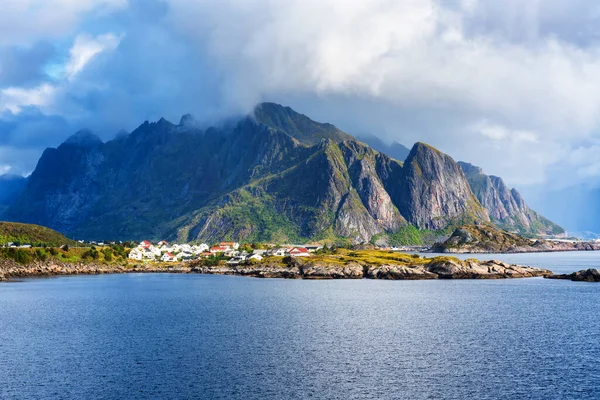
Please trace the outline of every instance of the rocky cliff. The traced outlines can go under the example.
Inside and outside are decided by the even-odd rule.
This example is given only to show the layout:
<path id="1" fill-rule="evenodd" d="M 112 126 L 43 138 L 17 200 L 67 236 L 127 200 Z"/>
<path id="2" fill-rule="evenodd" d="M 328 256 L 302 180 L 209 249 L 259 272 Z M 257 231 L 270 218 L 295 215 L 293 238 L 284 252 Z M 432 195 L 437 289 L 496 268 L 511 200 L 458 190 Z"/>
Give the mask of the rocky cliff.
<path id="1" fill-rule="evenodd" d="M 541 235 L 555 235 L 564 233 L 564 229 L 540 215 L 528 207 L 522 197 L 516 189 L 509 189 L 500 177 L 486 175 L 481 168 L 465 162 L 458 162 L 469 181 L 471 189 L 479 201 L 487 211 L 492 221 L 498 226 L 504 229 L 522 234 Z"/>
<path id="2" fill-rule="evenodd" d="M 440 229 L 463 223 L 488 222 L 489 216 L 472 192 L 461 167 L 449 156 L 425 144 L 416 143 L 404 164 L 356 140 L 332 125 L 313 121 L 289 108 L 263 102 L 251 115 L 217 127 L 199 129 L 188 114 L 177 125 L 163 119 L 153 123 L 145 122 L 132 132 L 105 143 L 88 131 L 79 132 L 55 149 L 46 149 L 23 192 L 3 216 L 9 220 L 42 224 L 79 238 L 128 240 L 146 238 L 213 241 L 227 239 L 281 242 L 314 239 L 346 238 L 356 242 L 365 242 L 381 233 L 393 233 L 409 225 L 424 229 Z"/>
<path id="3" fill-rule="evenodd" d="M 399 200 L 400 211 L 409 222 L 423 229 L 441 229 L 450 224 L 463 223 L 469 223 L 477 221 L 489 221 L 488 215 L 472 192 L 465 176 L 459 165 L 449 156 L 423 143 L 416 143 L 412 149 L 404 164 Z"/>

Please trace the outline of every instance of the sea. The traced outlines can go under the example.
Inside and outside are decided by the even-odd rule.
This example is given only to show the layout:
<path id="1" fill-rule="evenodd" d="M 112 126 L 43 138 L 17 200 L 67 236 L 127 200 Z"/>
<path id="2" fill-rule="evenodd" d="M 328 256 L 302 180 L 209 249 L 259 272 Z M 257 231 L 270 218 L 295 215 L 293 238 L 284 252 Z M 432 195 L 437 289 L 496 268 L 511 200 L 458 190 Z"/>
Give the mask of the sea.
<path id="1" fill-rule="evenodd" d="M 189 274 L 127 274 L 123 275 L 71 276 L 24 279 L 0 284 L 0 399 L 413 399 L 600 399 L 600 284 L 545 279 L 396 281 L 372 280 L 289 280 Z M 600 266 L 600 252 L 478 255 L 548 269 L 561 273 Z"/>

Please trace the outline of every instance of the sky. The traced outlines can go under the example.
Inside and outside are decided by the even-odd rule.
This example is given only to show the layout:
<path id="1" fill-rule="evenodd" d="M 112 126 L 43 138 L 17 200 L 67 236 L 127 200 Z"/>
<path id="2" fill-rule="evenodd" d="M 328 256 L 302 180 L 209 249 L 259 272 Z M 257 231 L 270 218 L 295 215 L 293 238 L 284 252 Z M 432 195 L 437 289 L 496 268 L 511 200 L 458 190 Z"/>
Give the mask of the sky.
<path id="1" fill-rule="evenodd" d="M 185 112 L 208 124 L 228 116 L 249 113 L 260 101 L 274 101 L 289 106 L 317 120 L 332 123 L 353 135 L 375 135 L 386 141 L 397 141 L 410 147 L 415 141 L 424 141 L 452 155 L 457 160 L 469 161 L 519 187 L 562 187 L 581 182 L 600 182 L 600 17 L 600 4 L 592 0 L 163 0 L 2 0 L 0 19 L 0 173 L 29 174 L 45 147 L 56 147 L 78 129 L 89 128 L 106 141 L 122 130 L 131 131 L 144 121 L 164 117 L 177 123 Z"/>

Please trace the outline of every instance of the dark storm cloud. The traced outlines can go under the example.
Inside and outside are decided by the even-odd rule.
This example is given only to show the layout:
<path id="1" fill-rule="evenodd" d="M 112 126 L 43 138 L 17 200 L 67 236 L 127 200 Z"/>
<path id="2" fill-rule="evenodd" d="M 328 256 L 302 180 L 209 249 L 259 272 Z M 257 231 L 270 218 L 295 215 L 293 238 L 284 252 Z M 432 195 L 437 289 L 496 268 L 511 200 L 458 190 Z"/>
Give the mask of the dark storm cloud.
<path id="1" fill-rule="evenodd" d="M 39 42 L 30 47 L 16 47 L 0 48 L 0 87 L 9 86 L 29 86 L 33 84 L 37 84 L 49 78 L 44 69 L 47 64 L 55 54 L 55 50 L 53 46 L 46 42 Z"/>

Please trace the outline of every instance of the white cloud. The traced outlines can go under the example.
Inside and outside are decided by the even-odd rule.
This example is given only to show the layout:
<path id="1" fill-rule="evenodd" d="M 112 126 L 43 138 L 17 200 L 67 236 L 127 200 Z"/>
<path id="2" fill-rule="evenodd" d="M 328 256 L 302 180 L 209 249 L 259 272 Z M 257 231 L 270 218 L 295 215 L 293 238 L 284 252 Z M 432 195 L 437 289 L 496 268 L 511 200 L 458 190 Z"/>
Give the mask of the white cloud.
<path id="1" fill-rule="evenodd" d="M 39 40 L 50 40 L 69 33 L 76 29 L 86 16 L 106 14 L 108 12 L 125 8 L 128 4 L 128 0 L 2 0 L 0 16 L 0 45 L 26 45 Z"/>
<path id="2" fill-rule="evenodd" d="M 70 51 L 70 57 L 65 66 L 65 71 L 67 79 L 73 79 L 92 59 L 92 58 L 104 51 L 114 50 L 119 44 L 120 38 L 111 33 L 106 34 L 95 37 L 85 34 L 78 35 Z"/>
<path id="3" fill-rule="evenodd" d="M 14 114 L 18 114 L 26 107 L 36 107 L 47 113 L 60 113 L 64 109 L 63 105 L 58 104 L 60 100 L 59 96 L 69 91 L 69 83 L 100 53 L 113 50 L 118 46 L 120 38 L 110 32 L 95 37 L 85 34 L 78 35 L 69 53 L 70 57 L 63 67 L 64 74 L 59 81 L 51 83 L 44 83 L 36 87 L 31 88 L 11 87 L 0 89 L 0 113 L 8 111 Z"/>
<path id="4" fill-rule="evenodd" d="M 43 109 L 50 106 L 52 102 L 54 94 L 56 93 L 56 87 L 49 84 L 43 84 L 38 87 L 27 89 L 15 87 L 11 87 L 4 89 L 0 89 L 0 113 L 8 111 L 14 114 L 18 114 L 24 107 L 35 106 Z"/>
<path id="5" fill-rule="evenodd" d="M 93 123 L 94 116 L 131 127 L 146 118 L 186 112 L 201 113 L 212 107 L 228 113 L 247 111 L 258 101 L 273 100 L 289 104 L 317 119 L 333 122 L 352 133 L 373 133 L 408 145 L 417 140 L 429 142 L 459 159 L 473 162 L 515 184 L 548 181 L 549 171 L 564 163 L 580 176 L 600 172 L 600 159 L 578 156 L 581 147 L 592 152 L 600 131 L 600 6 L 591 0 L 558 1 L 554 0 L 401 0 L 165 0 L 166 20 L 154 2 L 136 2 L 119 21 L 126 36 L 79 36 L 71 49 L 69 61 L 51 85 L 56 89 L 45 100 L 42 88 L 4 88 L 0 93 L 0 109 L 16 111 L 31 103 L 83 124 Z M 125 0 L 74 1 L 6 0 L 8 12 L 0 14 L 0 43 L 28 43 L 42 38 L 73 37 L 82 31 L 81 21 L 128 6 Z M 85 110 L 87 94 L 92 93 L 93 112 Z"/>
<path id="6" fill-rule="evenodd" d="M 372 0 L 292 0 L 284 2 L 265 0 L 223 0 L 217 5 L 207 0 L 167 0 L 171 8 L 171 23 L 184 34 L 196 40 L 198 51 L 209 54 L 223 80 L 223 95 L 234 108 L 248 109 L 257 101 L 274 97 L 286 99 L 286 95 L 313 95 L 325 104 L 328 97 L 374 99 L 378 104 L 386 103 L 404 115 L 410 110 L 415 111 L 411 118 L 414 126 L 402 130 L 415 130 L 431 122 L 417 121 L 419 114 L 437 119 L 437 129 L 415 132 L 416 139 L 438 144 L 457 158 L 475 159 L 484 139 L 495 148 L 496 154 L 483 160 L 486 168 L 502 176 L 508 152 L 518 155 L 509 157 L 518 167 L 510 168 L 507 180 L 517 182 L 546 178 L 543 170 L 562 159 L 566 137 L 568 146 L 595 135 L 600 123 L 600 44 L 576 34 L 576 15 L 580 27 L 595 27 L 598 21 L 597 7 L 593 2 L 578 0 L 567 10 L 552 0 L 529 2 L 516 1 L 472 0 L 453 3 L 432 0 L 406 1 Z M 393 117 L 384 122 L 370 117 L 372 110 L 366 108 L 363 119 L 389 132 L 388 138 L 406 142 L 406 137 L 393 137 L 394 125 L 410 123 Z M 482 120 L 493 121 L 478 131 L 470 129 Z M 530 146 L 541 138 L 546 142 L 532 151 Z M 524 178 L 522 170 L 537 170 L 536 174 Z M 354 116 L 343 117 L 334 122 L 342 125 Z"/>

